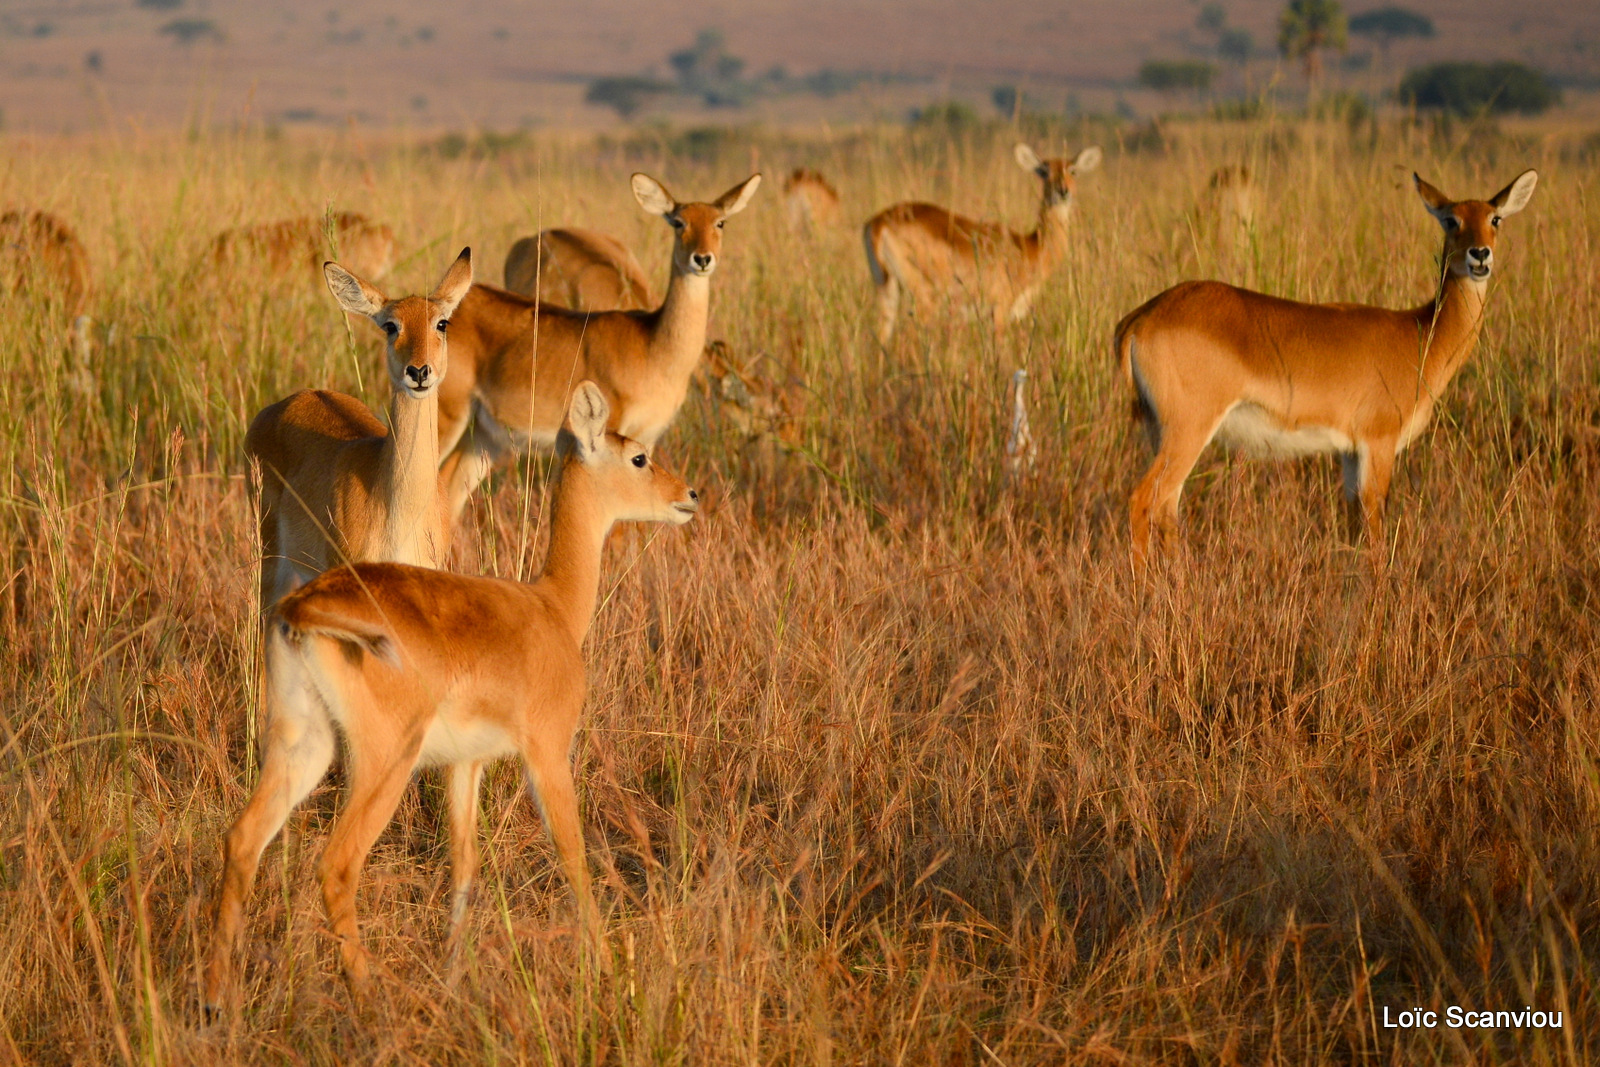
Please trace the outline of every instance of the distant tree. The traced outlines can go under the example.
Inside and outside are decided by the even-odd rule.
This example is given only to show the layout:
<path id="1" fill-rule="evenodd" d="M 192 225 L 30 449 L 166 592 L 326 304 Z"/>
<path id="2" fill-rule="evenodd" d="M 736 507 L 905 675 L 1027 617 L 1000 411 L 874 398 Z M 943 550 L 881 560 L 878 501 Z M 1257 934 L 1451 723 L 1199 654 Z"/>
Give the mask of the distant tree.
<path id="1" fill-rule="evenodd" d="M 1219 36 L 1217 44 L 1218 56 L 1241 67 L 1248 62 L 1253 54 L 1255 46 L 1253 37 L 1246 29 L 1230 28 L 1223 31 Z"/>
<path id="2" fill-rule="evenodd" d="M 585 94 L 585 103 L 597 106 L 609 107 L 624 119 L 630 118 L 652 97 L 672 92 L 673 86 L 653 79 L 632 76 L 599 78 L 591 82 Z"/>
<path id="3" fill-rule="evenodd" d="M 1210 87 L 1215 74 L 1215 66 L 1207 62 L 1195 60 L 1149 60 L 1141 66 L 1138 76 L 1139 83 L 1148 88 L 1163 92 L 1182 91 L 1202 91 Z"/>
<path id="4" fill-rule="evenodd" d="M 1436 34 L 1434 23 L 1425 15 L 1398 6 L 1387 6 L 1349 17 L 1348 28 L 1350 33 L 1374 40 L 1385 48 L 1393 40 L 1406 37 L 1431 38 Z"/>
<path id="5" fill-rule="evenodd" d="M 1397 94 L 1402 101 L 1420 108 L 1436 108 L 1467 116 L 1486 113 L 1509 113 L 1538 114 L 1559 101 L 1559 95 L 1540 72 L 1514 61 L 1492 63 L 1444 62 L 1412 70 L 1402 80 Z"/>
<path id="6" fill-rule="evenodd" d="M 1280 17 L 1279 48 L 1284 57 L 1301 60 L 1308 80 L 1316 82 L 1321 72 L 1321 51 L 1331 49 L 1343 52 L 1347 46 L 1347 21 L 1341 5 L 1335 0 L 1290 0 Z"/>
<path id="7" fill-rule="evenodd" d="M 1201 8 L 1196 20 L 1196 28 L 1209 33 L 1219 33 L 1224 29 L 1226 22 L 1226 10 L 1220 3 L 1205 3 Z"/>
<path id="8" fill-rule="evenodd" d="M 700 96 L 710 106 L 738 106 L 743 104 L 752 93 L 753 87 L 742 79 L 746 61 L 727 52 L 724 35 L 714 28 L 700 31 L 693 46 L 670 54 L 669 60 L 684 91 Z"/>
<path id="9" fill-rule="evenodd" d="M 150 10 L 165 11 L 176 10 L 182 6 L 184 0 L 136 0 L 136 6 Z"/>
<path id="10" fill-rule="evenodd" d="M 187 46 L 202 40 L 209 40 L 219 43 L 225 40 L 225 36 L 212 20 L 203 18 L 181 18 L 170 21 L 162 26 L 157 32 L 171 37 L 180 44 Z"/>

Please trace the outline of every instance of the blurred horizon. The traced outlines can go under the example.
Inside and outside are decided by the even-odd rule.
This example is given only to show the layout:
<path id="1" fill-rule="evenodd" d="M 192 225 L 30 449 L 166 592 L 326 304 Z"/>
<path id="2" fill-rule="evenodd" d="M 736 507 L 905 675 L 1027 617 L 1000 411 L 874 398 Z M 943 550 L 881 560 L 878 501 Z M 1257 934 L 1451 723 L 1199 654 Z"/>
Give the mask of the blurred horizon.
<path id="1" fill-rule="evenodd" d="M 15 4 L 0 13 L 0 121 L 8 132 L 83 132 L 113 126 L 172 128 L 195 122 L 435 128 L 603 128 L 623 123 L 617 108 L 584 101 L 595 78 L 636 79 L 645 90 L 632 120 L 805 122 L 898 119 L 919 105 L 950 98 L 983 105 L 997 88 L 1012 87 L 1038 111 L 1149 116 L 1193 100 L 1138 85 L 1139 66 L 1150 60 L 1208 62 L 1216 69 L 1206 100 L 1305 88 L 1300 67 L 1276 54 L 1281 0 L 1085 0 L 1070 7 L 1046 0 L 982 4 L 952 0 L 838 0 L 727 2 L 549 0 L 532 13 L 513 0 L 479 0 L 442 11 L 368 0 L 340 6 L 306 2 L 254 6 L 230 0 L 77 0 Z M 1352 34 L 1344 54 L 1329 53 L 1323 85 L 1382 99 L 1411 66 L 1443 60 L 1514 60 L 1538 68 L 1581 100 L 1600 87 L 1600 5 L 1568 5 L 1510 15 L 1485 5 L 1409 0 L 1403 6 L 1433 20 L 1435 36 L 1386 40 Z M 684 77 L 671 58 L 697 45 L 711 40 L 733 93 L 669 94 L 650 89 Z M 1344 5 L 1351 16 L 1389 5 L 1375 0 Z"/>

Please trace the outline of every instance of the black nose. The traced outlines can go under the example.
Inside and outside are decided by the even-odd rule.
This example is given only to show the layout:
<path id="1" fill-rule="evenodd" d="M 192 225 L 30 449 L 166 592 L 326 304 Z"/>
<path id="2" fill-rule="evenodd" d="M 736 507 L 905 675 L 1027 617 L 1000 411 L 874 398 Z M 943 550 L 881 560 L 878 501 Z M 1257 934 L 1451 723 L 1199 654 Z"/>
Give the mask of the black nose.
<path id="1" fill-rule="evenodd" d="M 418 366 L 408 365 L 404 371 L 406 376 L 414 388 L 424 388 L 432 378 L 431 366 L 427 365 Z"/>
<path id="2" fill-rule="evenodd" d="M 709 268 L 714 260 L 714 255 L 707 253 L 695 253 L 692 257 L 692 261 L 697 268 L 703 270 Z"/>
<path id="3" fill-rule="evenodd" d="M 1486 261 L 1490 258 L 1491 250 L 1487 247 L 1480 246 L 1467 249 L 1467 254 L 1469 259 L 1475 260 L 1481 263 Z"/>

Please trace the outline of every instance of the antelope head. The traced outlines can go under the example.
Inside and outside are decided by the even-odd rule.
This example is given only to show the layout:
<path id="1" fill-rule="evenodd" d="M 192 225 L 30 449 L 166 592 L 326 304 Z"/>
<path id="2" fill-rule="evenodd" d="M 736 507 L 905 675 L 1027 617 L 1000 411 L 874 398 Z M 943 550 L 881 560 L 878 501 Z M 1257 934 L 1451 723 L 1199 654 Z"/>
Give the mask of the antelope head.
<path id="1" fill-rule="evenodd" d="M 421 400 L 437 389 L 446 372 L 448 360 L 445 339 L 448 320 L 472 284 L 471 248 L 464 248 L 431 295 L 425 297 L 414 295 L 391 301 L 377 288 L 331 260 L 324 264 L 324 273 L 331 292 L 345 311 L 368 318 L 382 329 L 388 342 L 386 363 L 393 390 Z"/>
<path id="2" fill-rule="evenodd" d="M 1448 274 L 1478 282 L 1486 282 L 1493 270 L 1493 249 L 1502 219 L 1522 210 L 1533 194 L 1538 178 L 1537 171 L 1528 169 L 1488 201 L 1472 200 L 1452 201 L 1439 190 L 1414 173 L 1413 178 L 1417 190 L 1428 210 L 1440 223 L 1445 233 L 1443 256 L 1444 269 Z"/>
<path id="3" fill-rule="evenodd" d="M 698 277 L 708 277 L 714 272 L 721 247 L 725 219 L 744 209 L 760 184 L 761 174 L 755 174 L 710 203 L 678 203 L 660 182 L 642 173 L 632 175 L 632 189 L 637 200 L 646 212 L 664 217 L 674 231 L 673 268 L 675 272 Z"/>

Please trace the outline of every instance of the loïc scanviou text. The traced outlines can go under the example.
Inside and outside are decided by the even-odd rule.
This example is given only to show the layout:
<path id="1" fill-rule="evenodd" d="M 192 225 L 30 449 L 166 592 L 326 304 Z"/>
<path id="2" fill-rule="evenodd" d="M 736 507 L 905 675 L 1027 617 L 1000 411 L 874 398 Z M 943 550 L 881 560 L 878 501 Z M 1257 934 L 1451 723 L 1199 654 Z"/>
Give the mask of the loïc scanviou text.
<path id="1" fill-rule="evenodd" d="M 1563 1011 L 1548 1012 L 1527 1007 L 1516 1010 L 1474 1010 L 1451 1005 L 1441 1012 L 1422 1008 L 1403 1009 L 1393 1013 L 1387 1005 L 1382 1008 L 1382 1025 L 1386 1028 L 1419 1029 L 1434 1029 L 1442 1025 L 1454 1029 L 1508 1029 L 1547 1028 L 1558 1029 L 1563 1027 Z"/>

